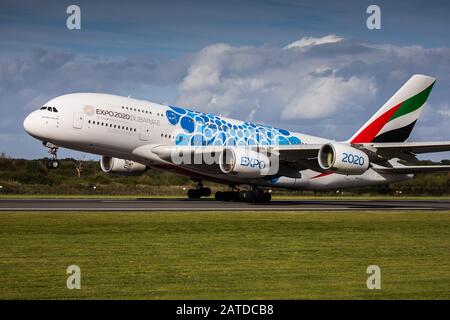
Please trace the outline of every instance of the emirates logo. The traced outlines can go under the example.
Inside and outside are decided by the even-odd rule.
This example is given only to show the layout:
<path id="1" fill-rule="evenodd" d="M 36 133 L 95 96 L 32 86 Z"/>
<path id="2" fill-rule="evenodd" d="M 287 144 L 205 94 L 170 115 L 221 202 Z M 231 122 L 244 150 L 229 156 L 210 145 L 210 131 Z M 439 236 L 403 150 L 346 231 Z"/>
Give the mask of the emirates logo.
<path id="1" fill-rule="evenodd" d="M 88 116 L 92 116 L 94 113 L 94 107 L 89 105 L 88 105 L 84 107 L 84 110 L 85 114 L 90 115 Z"/>

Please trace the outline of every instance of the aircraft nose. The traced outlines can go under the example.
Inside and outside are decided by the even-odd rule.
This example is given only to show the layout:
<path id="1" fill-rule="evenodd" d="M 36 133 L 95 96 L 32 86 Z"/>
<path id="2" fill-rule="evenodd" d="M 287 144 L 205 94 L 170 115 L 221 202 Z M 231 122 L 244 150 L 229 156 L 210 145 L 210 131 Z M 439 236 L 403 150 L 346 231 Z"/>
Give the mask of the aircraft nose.
<path id="1" fill-rule="evenodd" d="M 26 117 L 23 123 L 23 126 L 27 133 L 33 136 L 37 135 L 37 121 L 36 116 L 34 112 L 32 112 Z"/>

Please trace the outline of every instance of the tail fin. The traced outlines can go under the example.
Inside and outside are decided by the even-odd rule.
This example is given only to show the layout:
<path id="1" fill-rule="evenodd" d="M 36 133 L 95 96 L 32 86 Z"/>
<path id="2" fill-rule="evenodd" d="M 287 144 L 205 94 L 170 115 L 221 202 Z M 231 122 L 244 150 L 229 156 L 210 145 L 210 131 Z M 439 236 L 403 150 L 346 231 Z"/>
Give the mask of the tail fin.
<path id="1" fill-rule="evenodd" d="M 423 106 L 430 93 L 435 82 L 435 78 L 423 75 L 413 75 L 360 129 L 359 129 L 348 142 L 355 143 L 384 142 L 403 142 L 408 138 L 421 112 Z"/>

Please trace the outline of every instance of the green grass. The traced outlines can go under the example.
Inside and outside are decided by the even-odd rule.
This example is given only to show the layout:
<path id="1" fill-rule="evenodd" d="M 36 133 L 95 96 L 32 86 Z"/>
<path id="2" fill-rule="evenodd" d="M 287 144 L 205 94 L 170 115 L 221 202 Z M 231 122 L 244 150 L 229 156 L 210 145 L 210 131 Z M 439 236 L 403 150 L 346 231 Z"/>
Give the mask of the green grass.
<path id="1" fill-rule="evenodd" d="M 77 212 L 32 213 L 6 212 L 0 213 L 0 299 L 28 298 L 175 299 L 327 299 L 450 299 L 450 212 L 350 212 L 160 212 L 149 213 Z M 72 264 L 80 265 L 82 275 L 82 290 L 67 290 L 66 285 L 66 267 Z M 381 266 L 382 290 L 367 290 L 366 285 L 366 267 L 373 264 Z"/>

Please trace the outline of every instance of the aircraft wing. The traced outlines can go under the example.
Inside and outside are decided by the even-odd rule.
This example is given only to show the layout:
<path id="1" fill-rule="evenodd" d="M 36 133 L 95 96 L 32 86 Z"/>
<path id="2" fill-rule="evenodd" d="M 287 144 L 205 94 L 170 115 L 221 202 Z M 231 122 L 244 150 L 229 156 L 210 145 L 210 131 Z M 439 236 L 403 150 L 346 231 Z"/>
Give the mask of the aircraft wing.
<path id="1" fill-rule="evenodd" d="M 279 173 L 281 175 L 295 178 L 299 176 L 298 172 L 302 170 L 309 169 L 319 172 L 325 172 L 319 165 L 317 159 L 319 150 L 324 144 L 302 144 L 300 145 L 280 145 L 271 147 L 271 152 L 278 153 L 280 162 L 279 165 L 280 168 Z"/>
<path id="2" fill-rule="evenodd" d="M 179 167 L 189 168 L 190 170 L 194 169 L 196 171 L 211 174 L 216 174 L 221 173 L 218 163 L 213 163 L 212 159 L 217 157 L 223 150 L 223 146 L 208 146 L 204 147 L 186 146 L 149 145 L 138 147 L 133 152 L 133 154 L 146 159 L 150 159 L 150 155 L 155 154 L 158 158 L 176 166 Z M 198 163 L 196 161 L 197 156 L 201 157 L 206 154 L 210 155 L 211 159 L 211 164 L 207 164 L 202 162 Z"/>
<path id="3" fill-rule="evenodd" d="M 437 141 L 435 142 L 403 142 L 381 143 L 372 143 L 358 144 L 365 148 L 374 148 L 378 151 L 383 152 L 387 151 L 389 152 L 393 151 L 398 152 L 407 152 L 415 154 L 427 153 L 438 152 L 450 151 L 450 141 Z"/>
<path id="4" fill-rule="evenodd" d="M 437 142 L 419 142 L 397 143 L 372 143 L 359 145 L 362 147 L 376 153 L 377 156 L 383 159 L 382 163 L 389 159 L 396 158 L 411 160 L 415 159 L 415 154 L 450 151 L 450 141 L 439 141 Z M 322 146 L 321 144 L 312 144 L 310 145 L 291 145 L 275 147 L 274 149 L 278 151 L 280 155 L 280 161 L 287 161 L 289 164 L 296 163 L 299 170 L 307 168 L 320 172 L 324 170 L 317 165 L 317 160 L 318 152 Z M 372 168 L 378 172 L 404 174 L 428 173 L 441 172 L 450 172 L 450 165 L 398 165 L 386 167 L 372 163 Z"/>
<path id="5" fill-rule="evenodd" d="M 200 147 L 188 146 L 147 145 L 138 148 L 132 152 L 135 155 L 145 159 L 149 159 L 150 154 L 156 154 L 158 158 L 180 167 L 188 168 L 200 172 L 212 174 L 220 174 L 221 172 L 217 163 L 208 164 L 195 162 L 195 157 L 199 155 L 212 154 L 216 157 L 223 151 L 224 146 L 204 146 Z M 288 145 L 261 147 L 246 147 L 259 151 L 269 151 L 267 152 L 278 154 L 280 159 L 279 168 L 279 174 L 292 177 L 299 177 L 299 170 L 310 169 L 318 171 L 324 171 L 318 166 L 317 157 L 321 144 L 311 144 L 309 145 Z M 180 163 L 177 161 L 179 157 L 183 157 L 186 161 L 186 155 L 190 159 L 189 163 L 184 162 Z"/>
<path id="6" fill-rule="evenodd" d="M 417 154 L 440 152 L 450 151 L 450 141 L 437 141 L 435 142 L 411 142 L 389 143 L 371 143 L 353 144 L 353 146 L 366 150 L 375 154 L 380 158 L 386 160 L 394 158 L 399 158 L 403 159 L 406 158 L 409 160 Z M 273 147 L 273 150 L 278 151 L 282 160 L 295 161 L 316 158 L 320 149 L 323 144 L 306 144 L 302 145 L 282 145 Z"/>
<path id="7" fill-rule="evenodd" d="M 280 160 L 291 161 L 306 160 L 312 158 L 317 158 L 317 156 L 322 144 L 312 144 L 306 145 L 288 145 L 261 147 L 253 146 L 255 147 L 247 146 L 245 147 L 256 151 L 261 150 L 265 150 L 269 152 L 279 153 Z M 181 153 L 189 153 L 193 154 L 198 153 L 219 153 L 225 148 L 222 146 L 207 146 L 203 147 L 183 146 L 169 146 L 159 145 L 152 148 L 153 153 L 154 152 L 163 159 L 167 161 L 173 157 L 171 156 Z"/>
<path id="8" fill-rule="evenodd" d="M 396 158 L 411 162 L 417 161 L 416 155 L 418 154 L 440 152 L 450 151 L 450 141 L 436 141 L 432 142 L 398 142 L 376 143 L 378 142 L 352 144 L 352 146 L 365 151 L 369 156 L 372 162 L 379 162 Z"/>
<path id="9" fill-rule="evenodd" d="M 303 144 L 299 145 L 282 145 L 271 147 L 272 150 L 278 152 L 280 156 L 280 160 L 292 161 L 307 160 L 313 158 L 317 158 L 319 150 L 324 145 L 320 144 Z"/>
<path id="10" fill-rule="evenodd" d="M 378 172 L 404 174 L 443 172 L 450 171 L 450 165 L 438 165 L 424 166 L 420 165 L 406 166 L 395 163 L 385 166 L 385 164 L 390 162 L 385 160 L 397 158 L 409 160 L 415 160 L 415 154 L 431 152 L 435 152 L 450 151 L 450 141 L 443 141 L 439 142 L 421 142 L 399 143 L 380 143 L 354 144 L 353 146 L 363 149 L 365 149 L 374 154 L 371 158 L 375 158 L 380 161 L 372 161 L 372 168 Z M 207 146 L 203 147 L 183 146 L 149 145 L 136 149 L 133 153 L 145 158 L 150 150 L 161 159 L 178 166 L 192 169 L 198 172 L 213 174 L 220 174 L 221 172 L 217 163 L 206 164 L 204 163 L 196 164 L 194 160 L 195 155 L 206 154 L 204 153 L 219 155 L 223 150 L 224 146 Z M 262 147 L 253 146 L 253 150 L 258 151 L 266 150 L 271 153 L 278 154 L 280 162 L 279 165 L 279 174 L 291 177 L 298 177 L 300 170 L 310 169 L 319 172 L 325 172 L 319 167 L 317 159 L 318 153 L 323 144 L 304 144 L 300 145 L 285 145 Z M 180 164 L 176 162 L 177 155 L 184 155 L 190 155 L 192 162 Z"/>
<path id="11" fill-rule="evenodd" d="M 424 173 L 443 172 L 449 172 L 450 170 L 450 165 L 430 165 L 428 166 L 403 166 L 387 167 L 383 167 L 379 166 L 373 167 L 373 169 L 379 172 L 391 173 L 406 174 Z"/>

